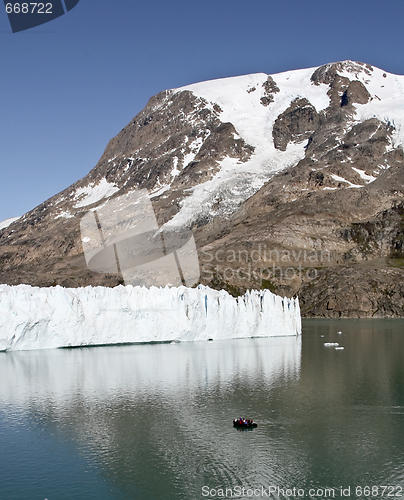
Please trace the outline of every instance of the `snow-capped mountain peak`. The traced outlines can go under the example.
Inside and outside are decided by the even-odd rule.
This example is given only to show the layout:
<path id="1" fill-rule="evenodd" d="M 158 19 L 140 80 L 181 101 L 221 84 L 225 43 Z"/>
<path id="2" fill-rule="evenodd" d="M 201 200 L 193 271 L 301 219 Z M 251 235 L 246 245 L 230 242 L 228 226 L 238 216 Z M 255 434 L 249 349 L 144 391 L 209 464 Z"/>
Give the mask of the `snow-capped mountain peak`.
<path id="1" fill-rule="evenodd" d="M 404 165 L 404 76 L 394 75 L 365 63 L 341 61 L 314 68 L 294 70 L 272 75 L 261 73 L 202 82 L 162 92 L 150 99 L 146 107 L 110 141 L 98 163 L 85 177 L 14 222 L 12 229 L 0 228 L 0 247 L 3 281 L 7 283 L 26 282 L 33 284 L 116 284 L 118 278 L 113 274 L 95 275 L 85 266 L 79 222 L 88 211 L 104 210 L 111 201 L 142 189 L 148 193 L 158 230 L 194 231 L 197 249 L 249 247 L 256 243 L 285 248 L 297 248 L 297 252 L 326 248 L 335 251 L 334 265 L 371 255 L 383 256 L 400 253 L 400 236 L 392 236 L 388 243 L 362 244 L 368 237 L 366 231 L 358 236 L 356 225 L 371 219 L 376 226 L 391 223 L 394 228 L 400 223 L 402 183 L 401 178 Z M 223 281 L 204 275 L 202 266 L 202 282 L 220 287 Z M 241 288 L 247 287 L 243 280 L 236 278 L 231 282 Z M 251 277 L 248 286 L 260 286 Z M 56 277 L 47 272 L 49 268 L 55 269 Z M 269 264 L 262 258 L 263 269 Z M 298 285 L 289 289 L 297 293 Z"/>

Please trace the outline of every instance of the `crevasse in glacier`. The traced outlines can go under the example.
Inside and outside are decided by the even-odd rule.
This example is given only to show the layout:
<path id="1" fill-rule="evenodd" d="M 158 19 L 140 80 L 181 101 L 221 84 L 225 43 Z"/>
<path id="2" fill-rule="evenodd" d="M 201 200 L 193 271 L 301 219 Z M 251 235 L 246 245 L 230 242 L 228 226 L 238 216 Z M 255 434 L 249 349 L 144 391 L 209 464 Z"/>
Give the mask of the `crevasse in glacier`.
<path id="1" fill-rule="evenodd" d="M 285 298 L 273 294 L 269 291 L 247 291 L 245 295 L 235 298 L 224 291 L 217 291 L 201 285 L 196 288 L 179 287 L 151 288 L 127 286 L 119 286 L 114 288 L 98 287 L 74 288 L 69 289 L 60 287 L 40 288 L 27 285 L 9 286 L 0 284 L 0 350 L 24 350 L 129 343 L 176 341 L 193 341 L 198 340 L 296 335 L 301 333 L 301 320 L 298 300 Z"/>

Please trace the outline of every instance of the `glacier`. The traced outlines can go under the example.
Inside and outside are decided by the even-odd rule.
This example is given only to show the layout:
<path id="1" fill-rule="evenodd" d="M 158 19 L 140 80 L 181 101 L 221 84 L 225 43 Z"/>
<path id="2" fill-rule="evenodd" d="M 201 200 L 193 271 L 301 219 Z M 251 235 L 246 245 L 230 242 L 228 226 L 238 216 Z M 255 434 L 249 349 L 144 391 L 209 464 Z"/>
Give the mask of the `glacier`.
<path id="1" fill-rule="evenodd" d="M 59 286 L 44 288 L 21 285 L 16 286 L 0 285 L 0 351 L 44 349 L 134 343 L 198 341 L 230 339 L 235 338 L 289 336 L 301 334 L 301 319 L 298 299 L 277 296 L 268 290 L 258 291 L 247 291 L 243 296 L 235 298 L 223 290 L 219 291 L 200 285 L 196 288 L 179 287 L 151 288 L 127 286 L 120 285 L 114 288 L 101 287 L 65 288 Z"/>

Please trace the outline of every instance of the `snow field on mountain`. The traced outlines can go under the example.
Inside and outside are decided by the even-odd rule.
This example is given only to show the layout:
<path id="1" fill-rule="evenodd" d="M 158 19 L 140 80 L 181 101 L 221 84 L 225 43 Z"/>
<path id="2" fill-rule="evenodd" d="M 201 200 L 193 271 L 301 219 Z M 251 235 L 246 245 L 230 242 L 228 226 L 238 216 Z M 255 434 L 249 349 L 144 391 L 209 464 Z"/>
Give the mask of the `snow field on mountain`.
<path id="1" fill-rule="evenodd" d="M 23 350 L 128 343 L 209 340 L 252 337 L 262 337 L 296 335 L 301 333 L 301 321 L 298 299 L 281 298 L 267 290 L 247 292 L 243 297 L 234 298 L 224 291 L 217 291 L 201 285 L 194 289 L 185 287 L 169 288 L 119 286 L 115 288 L 93 287 L 68 289 L 60 287 L 42 288 L 20 285 L 16 286 L 0 285 L 0 350 Z"/>
<path id="2" fill-rule="evenodd" d="M 243 76 L 221 79 L 198 83 L 177 89 L 177 91 L 188 90 L 210 102 L 219 104 L 223 111 L 220 115 L 221 122 L 231 122 L 244 140 L 250 145 L 256 148 L 255 155 L 276 153 L 272 138 L 272 130 L 273 124 L 277 117 L 288 108 L 291 102 L 296 98 L 307 98 L 319 112 L 330 104 L 327 94 L 328 86 L 324 85 L 316 86 L 311 83 L 310 78 L 316 67 L 302 70 L 290 71 L 283 73 L 271 75 L 280 91 L 273 94 L 274 102 L 265 107 L 260 100 L 264 93 L 263 84 L 267 81 L 268 75 L 261 73 Z M 277 162 L 272 167 L 277 170 Z"/>
<path id="3" fill-rule="evenodd" d="M 274 147 L 272 135 L 273 123 L 279 115 L 286 110 L 294 99 L 306 97 L 319 111 L 328 106 L 329 100 L 327 95 L 328 85 L 316 86 L 311 84 L 310 77 L 315 68 L 272 75 L 280 91 L 273 94 L 274 102 L 265 107 L 260 100 L 265 94 L 263 84 L 267 81 L 268 75 L 262 73 L 203 82 L 176 89 L 177 92 L 188 90 L 212 104 L 217 103 L 223 111 L 219 115 L 221 122 L 231 122 L 242 139 L 256 149 L 248 161 L 242 162 L 234 158 L 224 158 L 220 163 L 220 168 L 212 179 L 193 188 L 190 196 L 183 200 L 180 211 L 165 225 L 170 226 L 180 226 L 188 223 L 200 213 L 208 213 L 215 215 L 212 207 L 219 197 L 221 200 L 220 215 L 230 215 L 244 201 L 258 191 L 273 174 L 298 163 L 305 156 L 304 143 L 296 144 L 290 143 L 285 151 L 279 151 Z"/>
<path id="4" fill-rule="evenodd" d="M 274 101 L 265 107 L 260 100 L 265 94 L 263 84 L 269 76 L 261 73 L 202 82 L 176 89 L 177 92 L 188 90 L 212 104 L 216 103 L 223 109 L 219 116 L 222 122 L 231 122 L 240 136 L 256 149 L 250 159 L 244 163 L 231 158 L 226 158 L 220 162 L 220 168 L 214 178 L 193 188 L 192 194 L 181 202 L 181 209 L 166 226 L 173 226 L 187 224 L 199 213 L 209 213 L 213 215 L 229 215 L 243 202 L 258 191 L 272 175 L 296 164 L 305 156 L 304 143 L 289 143 L 285 152 L 275 149 L 272 136 L 273 125 L 277 117 L 286 110 L 296 98 L 306 98 L 319 112 L 329 106 L 329 85 L 324 84 L 316 85 L 311 81 L 311 76 L 317 68 L 309 68 L 271 75 L 280 92 L 273 93 Z M 365 105 L 355 104 L 356 114 L 353 123 L 359 123 L 374 116 L 385 123 L 390 122 L 396 129 L 393 135 L 393 147 L 404 146 L 404 76 L 392 75 L 374 67 L 371 71 L 356 63 L 345 61 L 345 69 L 340 70 L 339 74 L 352 80 L 358 79 L 366 86 L 373 99 Z M 220 214 L 211 209 L 218 198 L 223 199 L 227 200 L 221 203 Z M 368 183 L 376 179 L 370 176 L 366 179 L 362 176 Z M 349 185 L 353 188 L 360 188 L 360 185 Z"/>

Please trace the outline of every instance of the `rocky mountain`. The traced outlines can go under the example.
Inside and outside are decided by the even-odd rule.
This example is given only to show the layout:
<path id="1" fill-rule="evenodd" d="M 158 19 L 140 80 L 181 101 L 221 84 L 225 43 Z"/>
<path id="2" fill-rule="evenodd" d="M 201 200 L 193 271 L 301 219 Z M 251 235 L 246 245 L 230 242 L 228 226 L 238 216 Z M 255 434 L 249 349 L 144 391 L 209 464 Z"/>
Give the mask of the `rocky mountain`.
<path id="1" fill-rule="evenodd" d="M 162 92 L 151 98 L 146 107 L 109 143 L 97 165 L 82 179 L 0 230 L 0 282 L 10 284 L 25 283 L 42 286 L 59 284 L 70 287 L 100 284 L 112 286 L 122 282 L 122 275 L 113 272 L 97 273 L 87 268 L 79 222 L 89 210 L 97 211 L 109 201 L 141 189 L 147 189 L 159 227 L 193 232 L 201 271 L 200 282 L 238 294 L 250 288 L 268 288 L 281 295 L 299 296 L 303 314 L 307 316 L 346 317 L 404 317 L 404 151 L 404 77 L 390 74 L 368 64 L 344 61 L 310 69 L 291 71 L 275 75 L 257 74 L 210 81 Z"/>

